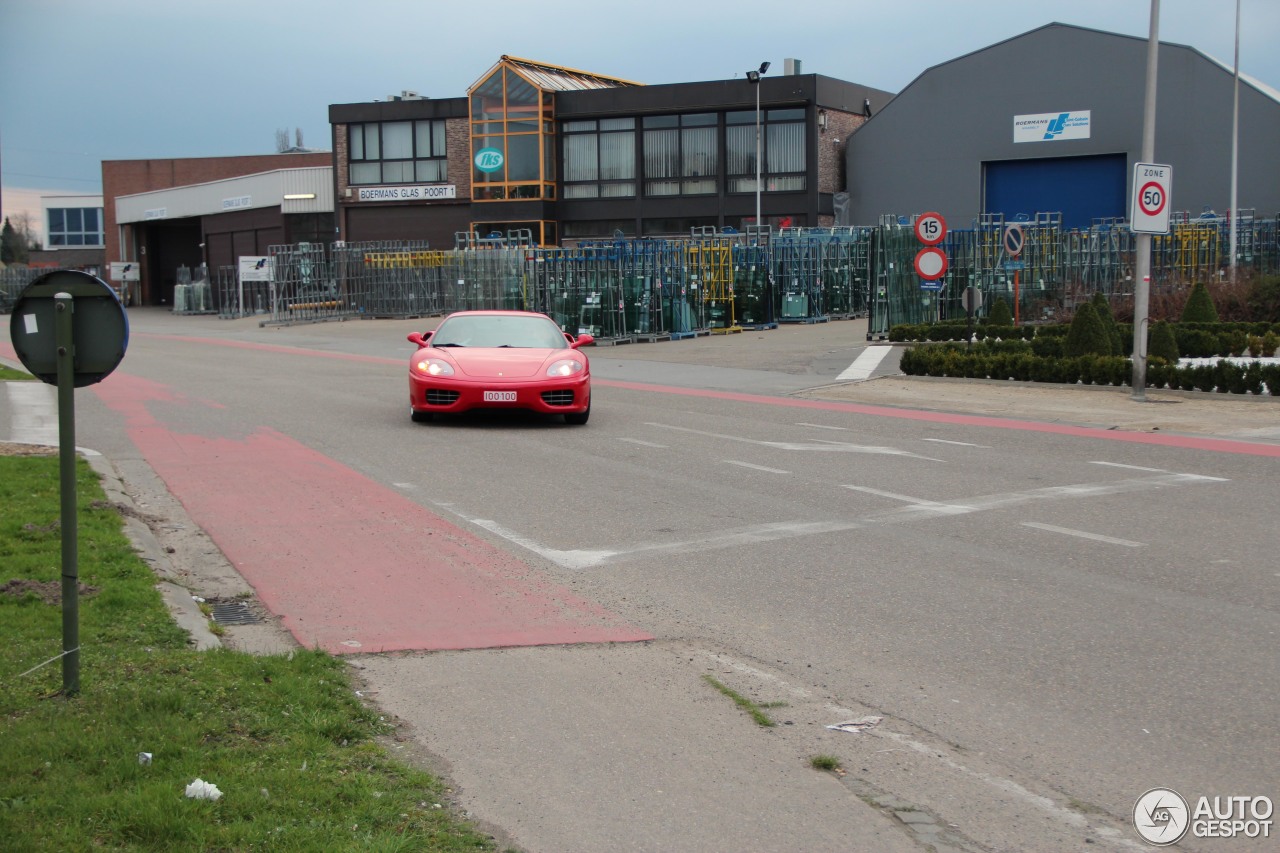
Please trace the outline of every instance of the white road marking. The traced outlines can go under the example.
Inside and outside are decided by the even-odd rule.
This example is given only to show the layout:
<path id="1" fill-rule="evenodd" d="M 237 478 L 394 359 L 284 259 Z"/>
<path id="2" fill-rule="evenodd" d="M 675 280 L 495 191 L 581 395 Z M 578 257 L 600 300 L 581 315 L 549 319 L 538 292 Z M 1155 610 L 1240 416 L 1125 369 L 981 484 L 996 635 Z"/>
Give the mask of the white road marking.
<path id="1" fill-rule="evenodd" d="M 12 381 L 4 383 L 11 406 L 10 424 L 12 440 L 16 442 L 46 445 L 59 445 L 59 433 L 57 403 L 57 387 L 42 382 Z"/>
<path id="2" fill-rule="evenodd" d="M 566 569 L 581 570 L 637 557 L 670 554 L 686 556 L 694 552 L 763 544 L 786 539 L 826 534 L 1011 507 L 1034 502 L 1137 492 L 1190 483 L 1222 481 L 1218 478 L 1197 475 L 1169 473 L 1157 476 L 1129 479 L 1107 483 L 1088 483 L 980 496 L 957 503 L 942 503 L 864 487 L 845 485 L 849 489 L 909 502 L 907 506 L 848 520 L 775 522 L 717 531 L 683 540 L 641 543 L 605 549 L 553 549 L 506 528 L 492 520 L 468 516 L 458 511 L 450 503 L 436 502 L 437 506 L 448 509 L 459 517 Z"/>
<path id="3" fill-rule="evenodd" d="M 869 378 L 874 371 L 893 348 L 889 346 L 877 345 L 868 347 L 862 351 L 852 364 L 836 377 L 836 382 L 851 381 L 863 381 Z"/>
<path id="4" fill-rule="evenodd" d="M 842 488 L 902 501 L 913 505 L 934 508 L 945 508 L 954 509 L 957 513 L 973 511 L 971 507 L 928 500 L 872 488 L 852 485 L 843 485 Z"/>
<path id="5" fill-rule="evenodd" d="M 1102 466 L 1112 467 L 1151 472 L 1165 473 L 1167 469 L 1163 469 L 1102 461 L 1090 461 L 1090 464 Z"/>
<path id="6" fill-rule="evenodd" d="M 1020 522 L 1023 526 L 1046 531 L 1059 533 L 1100 542 L 1130 547 L 1144 547 L 1145 543 L 1110 537 L 1098 534 L 1036 522 Z"/>
<path id="7" fill-rule="evenodd" d="M 504 539 L 522 547 L 556 564 L 568 569 L 584 569 L 598 564 L 621 552 L 607 550 L 559 550 L 546 547 L 502 526 L 491 520 L 475 518 L 466 518 L 472 523 Z"/>
<path id="8" fill-rule="evenodd" d="M 397 488 L 407 490 L 413 490 L 417 488 L 417 485 L 413 483 L 407 483 L 400 482 L 392 484 Z"/>
<path id="9" fill-rule="evenodd" d="M 617 440 L 657 449 L 665 449 L 669 446 L 666 445 L 655 443 L 633 438 L 622 437 Z"/>
<path id="10" fill-rule="evenodd" d="M 933 438 L 924 438 L 923 441 L 970 447 L 986 449 L 991 449 L 990 446 L 980 445 L 971 443 Z"/>
<path id="11" fill-rule="evenodd" d="M 689 428 L 646 421 L 646 425 L 666 429 L 700 435 L 726 441 L 734 441 L 784 450 L 805 451 L 826 451 L 877 454 L 902 456 L 940 462 L 939 460 L 891 447 L 859 445 L 841 442 L 822 441 L 802 442 L 783 442 L 756 440 L 738 436 L 708 432 Z"/>
<path id="12" fill-rule="evenodd" d="M 727 460 L 720 460 L 725 463 L 767 473 L 784 474 L 790 474 L 790 471 L 773 468 L 736 460 Z"/>
<path id="13" fill-rule="evenodd" d="M 802 422 L 800 422 L 795 425 L 799 426 L 838 431 L 848 431 L 847 428 L 827 425 Z"/>

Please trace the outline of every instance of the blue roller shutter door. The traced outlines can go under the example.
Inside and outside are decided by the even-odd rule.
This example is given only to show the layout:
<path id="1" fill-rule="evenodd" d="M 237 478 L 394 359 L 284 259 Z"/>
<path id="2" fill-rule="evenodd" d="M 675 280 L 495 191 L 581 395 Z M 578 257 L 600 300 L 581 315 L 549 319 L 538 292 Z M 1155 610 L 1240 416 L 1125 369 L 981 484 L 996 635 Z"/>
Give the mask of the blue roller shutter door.
<path id="1" fill-rule="evenodd" d="M 1126 154 L 1089 156 L 987 162 L 985 166 L 985 213 L 1004 213 L 1006 220 L 1013 220 L 1021 213 L 1030 218 L 1037 212 L 1061 212 L 1063 228 L 1087 228 L 1095 218 L 1127 217 L 1125 193 L 1127 169 Z"/>

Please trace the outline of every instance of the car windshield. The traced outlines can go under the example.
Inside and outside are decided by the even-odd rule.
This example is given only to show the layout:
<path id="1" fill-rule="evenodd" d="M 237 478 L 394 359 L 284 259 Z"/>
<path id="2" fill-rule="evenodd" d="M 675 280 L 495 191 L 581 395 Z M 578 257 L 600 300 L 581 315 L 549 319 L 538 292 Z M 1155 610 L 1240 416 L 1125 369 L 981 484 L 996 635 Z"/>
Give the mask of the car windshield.
<path id="1" fill-rule="evenodd" d="M 567 338 L 549 318 L 536 316 L 496 315 L 470 315 L 447 318 L 439 327 L 429 342 L 432 347 L 502 347 L 525 348 L 564 348 L 568 346 Z"/>

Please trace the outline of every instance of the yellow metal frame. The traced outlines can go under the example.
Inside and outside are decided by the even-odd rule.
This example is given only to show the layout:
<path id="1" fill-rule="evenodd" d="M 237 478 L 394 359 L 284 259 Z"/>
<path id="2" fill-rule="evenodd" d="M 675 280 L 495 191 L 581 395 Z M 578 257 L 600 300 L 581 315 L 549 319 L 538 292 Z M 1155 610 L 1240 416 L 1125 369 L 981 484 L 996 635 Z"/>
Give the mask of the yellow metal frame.
<path id="1" fill-rule="evenodd" d="M 691 279 L 699 281 L 703 301 L 710 304 L 725 303 L 728 309 L 728 326 L 710 329 L 712 334 L 728 334 L 742 332 L 742 327 L 737 324 L 731 241 L 723 238 L 715 238 L 686 248 L 685 253 Z"/>

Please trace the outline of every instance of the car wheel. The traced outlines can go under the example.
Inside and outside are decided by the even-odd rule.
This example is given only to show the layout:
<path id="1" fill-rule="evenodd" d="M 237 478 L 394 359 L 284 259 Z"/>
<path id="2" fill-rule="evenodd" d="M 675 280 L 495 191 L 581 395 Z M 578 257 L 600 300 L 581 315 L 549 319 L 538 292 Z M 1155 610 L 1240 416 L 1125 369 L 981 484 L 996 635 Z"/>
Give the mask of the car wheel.
<path id="1" fill-rule="evenodd" d="M 430 422 L 433 418 L 433 413 L 429 412 L 415 410 L 411 409 L 411 420 L 418 423 Z"/>
<path id="2" fill-rule="evenodd" d="M 583 425 L 587 423 L 590 415 L 590 402 L 584 411 L 577 413 L 566 413 L 564 416 L 566 424 L 573 425 Z"/>

